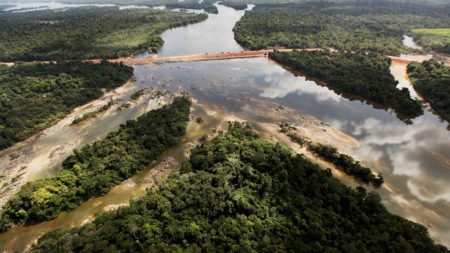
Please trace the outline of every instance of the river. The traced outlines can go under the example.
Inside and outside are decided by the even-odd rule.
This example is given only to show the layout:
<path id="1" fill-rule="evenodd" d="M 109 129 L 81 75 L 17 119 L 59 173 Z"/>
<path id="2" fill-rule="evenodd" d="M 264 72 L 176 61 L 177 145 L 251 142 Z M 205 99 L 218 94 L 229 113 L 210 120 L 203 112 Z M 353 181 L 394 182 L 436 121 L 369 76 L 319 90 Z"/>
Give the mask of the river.
<path id="1" fill-rule="evenodd" d="M 25 12 L 45 10 L 66 10 L 70 8 L 85 7 L 111 7 L 118 6 L 122 10 L 127 9 L 146 8 L 150 8 L 146 6 L 128 5 L 104 4 L 70 4 L 54 2 L 55 1 L 39 2 L 35 1 L 33 2 L 7 2 L 1 4 L 7 5 L 11 5 L 11 7 L 4 9 L 4 11 L 9 12 Z"/>
<path id="2" fill-rule="evenodd" d="M 450 247 L 450 134 L 447 124 L 427 109 L 424 114 L 408 124 L 398 119 L 392 110 L 377 109 L 370 104 L 343 96 L 300 75 L 295 74 L 266 59 L 237 59 L 216 61 L 144 65 L 135 67 L 136 84 L 133 89 L 146 88 L 177 90 L 188 90 L 198 102 L 193 113 L 206 118 L 206 125 L 200 126 L 191 123 L 189 127 L 190 131 L 183 144 L 194 142 L 197 138 L 222 122 L 218 115 L 205 113 L 205 108 L 213 107 L 228 114 L 255 122 L 266 122 L 270 120 L 267 116 L 259 113 L 260 108 L 256 108 L 250 101 L 280 105 L 287 108 L 291 108 L 301 115 L 312 115 L 325 124 L 335 128 L 356 139 L 359 145 L 350 145 L 340 150 L 353 156 L 384 175 L 385 183 L 381 189 L 377 190 L 382 197 L 383 202 L 390 211 L 426 226 L 435 240 Z M 0 235 L 0 245 L 2 249 L 22 251 L 42 234 L 53 229 L 80 225 L 97 213 L 125 203 L 131 198 L 143 194 L 145 188 L 156 180 L 145 180 L 157 176 L 152 169 L 167 165 L 174 168 L 185 158 L 183 152 L 186 145 L 180 144 L 166 152 L 159 161 L 138 175 L 116 188 L 104 197 L 93 199 L 71 212 L 62 214 L 55 221 L 45 222 L 35 226 L 19 227 Z M 233 39 L 232 26 L 245 12 L 218 5 L 219 14 L 210 14 L 208 19 L 200 23 L 164 32 L 162 36 L 165 42 L 160 54 L 165 56 L 243 50 Z M 405 65 L 398 64 L 391 66 L 391 71 L 402 87 L 412 88 L 407 78 Z M 416 92 L 411 96 L 418 97 Z M 133 117 L 128 115 L 122 119 Z"/>
<path id="3" fill-rule="evenodd" d="M 415 42 L 413 37 L 406 35 L 404 35 L 403 38 L 403 44 L 408 47 L 412 49 L 422 50 L 422 47 L 420 46 L 416 43 Z"/>

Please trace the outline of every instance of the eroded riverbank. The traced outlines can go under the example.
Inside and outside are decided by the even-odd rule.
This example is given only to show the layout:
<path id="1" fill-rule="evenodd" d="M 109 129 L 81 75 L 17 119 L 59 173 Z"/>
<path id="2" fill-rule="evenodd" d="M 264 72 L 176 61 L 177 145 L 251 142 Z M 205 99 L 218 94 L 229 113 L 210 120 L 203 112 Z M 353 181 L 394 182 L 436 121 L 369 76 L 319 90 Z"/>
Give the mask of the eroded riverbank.
<path id="1" fill-rule="evenodd" d="M 247 121 L 260 133 L 267 138 L 284 144 L 300 151 L 293 143 L 286 139 L 284 135 L 279 132 L 279 124 L 286 121 L 293 122 L 302 131 L 313 133 L 317 140 L 326 140 L 344 149 L 355 147 L 359 144 L 356 140 L 322 123 L 313 117 L 299 114 L 294 109 L 281 107 L 277 104 L 261 100 L 243 97 L 236 99 L 235 103 L 245 103 L 249 106 L 259 108 L 259 111 L 244 110 L 240 113 L 230 113 L 222 106 L 208 104 L 194 103 L 190 122 L 188 126 L 187 134 L 180 143 L 169 149 L 156 161 L 152 163 L 149 167 L 111 190 L 107 195 L 97 198 L 93 198 L 71 212 L 59 215 L 55 220 L 25 227 L 14 227 L 9 231 L 0 235 L 0 248 L 1 252 L 23 251 L 29 249 L 34 242 L 42 235 L 56 229 L 75 227 L 90 221 L 99 213 L 116 209 L 121 206 L 128 205 L 130 199 L 142 196 L 148 190 L 155 190 L 160 183 L 173 171 L 178 169 L 182 161 L 187 159 L 190 151 L 199 141 L 203 136 L 212 137 L 218 133 L 226 130 L 228 121 Z M 342 174 L 336 173 L 340 179 L 351 183 L 351 179 Z M 199 117 L 203 118 L 203 123 L 197 123 L 195 119 Z M 257 120 L 261 116 L 265 116 L 267 120 Z M 310 155 L 312 160 L 321 161 Z M 147 97 L 142 100 L 152 99 Z"/>
<path id="2" fill-rule="evenodd" d="M 244 113 L 245 119 L 249 119 L 252 113 L 259 122 L 268 122 L 268 109 L 251 100 L 256 99 L 275 104 L 273 114 L 279 114 L 282 108 L 290 108 L 302 115 L 312 115 L 325 125 L 329 125 L 358 141 L 359 145 L 352 148 L 339 147 L 339 152 L 351 155 L 371 168 L 377 173 L 381 172 L 385 180 L 384 186 L 377 191 L 390 211 L 422 224 L 428 228 L 434 239 L 450 246 L 450 209 L 448 198 L 450 190 L 447 186 L 449 165 L 434 158 L 450 158 L 450 136 L 445 123 L 427 109 L 423 115 L 412 120 L 410 126 L 399 120 L 391 110 L 376 109 L 372 105 L 356 100 L 351 100 L 336 93 L 332 90 L 302 76 L 296 76 L 280 66 L 265 59 L 236 60 L 205 62 L 178 63 L 150 66 L 137 66 L 135 71 L 138 87 L 155 87 L 171 89 L 182 87 L 204 103 L 223 107 L 230 114 Z M 405 87 L 412 88 L 406 75 L 406 65 L 393 64 L 391 68 L 393 76 Z M 304 132 L 307 137 L 316 136 L 317 131 Z M 437 189 L 428 192 L 416 189 Z M 430 186 L 431 182 L 436 182 L 435 186 Z"/>
<path id="3" fill-rule="evenodd" d="M 384 176 L 386 182 L 379 191 L 384 203 L 391 212 L 425 225 L 439 243 L 450 245 L 450 178 L 448 172 L 450 168 L 450 136 L 445 123 L 427 110 L 424 115 L 413 120 L 412 125 L 407 125 L 397 119 L 392 111 L 376 109 L 360 101 L 352 101 L 304 77 L 296 76 L 279 66 L 264 59 L 247 59 L 209 62 L 175 63 L 160 65 L 136 66 L 136 86 L 128 94 L 138 89 L 146 88 L 156 90 L 188 91 L 198 102 L 194 107 L 193 115 L 201 115 L 206 121 L 201 125 L 191 122 L 188 129 L 188 134 L 183 143 L 169 150 L 155 163 L 146 170 L 115 188 L 104 197 L 93 199 L 72 212 L 63 214 L 53 221 L 27 227 L 18 227 L 5 234 L 0 234 L 0 245 L 7 251 L 24 249 L 45 232 L 58 228 L 77 226 L 93 218 L 95 214 L 127 204 L 129 199 L 143 194 L 146 188 L 156 185 L 175 169 L 187 154 L 186 146 L 193 147 L 195 138 L 223 129 L 226 120 L 249 121 L 265 137 L 285 144 L 313 159 L 315 158 L 290 141 L 287 137 L 278 132 L 278 124 L 282 122 L 295 124 L 301 134 L 314 140 L 338 146 L 340 152 L 351 155 Z M 233 24 L 244 12 L 234 12 L 231 8 L 219 7 L 219 15 L 202 23 L 168 31 L 162 35 L 166 43 L 162 49 L 163 55 L 180 55 L 198 53 L 206 51 L 219 52 L 239 47 L 230 36 Z M 410 85 L 405 77 L 404 66 L 393 65 L 391 69 L 396 79 L 406 87 Z M 111 129 L 106 122 L 85 130 L 91 135 L 106 134 Z M 138 114 L 139 110 L 132 108 L 133 113 L 126 111 L 109 120 L 118 124 Z M 333 169 L 333 174 L 348 185 L 355 186 L 360 184 Z M 179 43 L 179 38 L 188 38 L 202 35 L 200 40 L 189 41 L 189 45 Z M 315 160 L 326 168 L 333 168 L 331 164 Z"/>
<path id="4" fill-rule="evenodd" d="M 141 99 L 134 101 L 130 101 L 129 96 L 136 88 L 133 81 L 129 81 L 128 83 L 105 94 L 100 98 L 80 107 L 76 108 L 73 112 L 57 123 L 38 134 L 3 151 L 0 157 L 0 164 L 2 169 L 0 172 L 1 181 L 0 192 L 0 205 L 3 205 L 11 196 L 17 192 L 24 183 L 46 177 L 53 174 L 65 158 L 71 154 L 74 150 L 94 141 L 106 135 L 107 133 L 116 129 L 127 120 L 137 117 L 147 111 L 159 108 L 163 105 L 169 103 L 174 95 L 170 93 L 158 93 L 152 90 L 147 90 Z M 73 120 L 85 114 L 97 110 L 109 103 L 113 103 L 110 108 L 95 117 L 72 126 Z"/>

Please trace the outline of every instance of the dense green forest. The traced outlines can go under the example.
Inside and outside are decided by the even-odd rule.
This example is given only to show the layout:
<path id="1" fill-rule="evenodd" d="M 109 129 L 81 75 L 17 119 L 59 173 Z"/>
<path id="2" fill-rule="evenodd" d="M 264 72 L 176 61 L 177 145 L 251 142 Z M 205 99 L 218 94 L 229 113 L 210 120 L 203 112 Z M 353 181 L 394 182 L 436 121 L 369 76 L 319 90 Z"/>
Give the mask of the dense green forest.
<path id="1" fill-rule="evenodd" d="M 184 136 L 189 118 L 191 101 L 186 97 L 177 97 L 171 105 L 166 105 L 160 109 L 151 111 L 141 116 L 136 120 L 132 120 L 121 126 L 117 132 L 110 133 L 103 139 L 84 147 L 65 160 L 60 171 L 52 177 L 25 184 L 16 195 L 11 198 L 4 206 L 0 219 L 0 230 L 5 231 L 13 224 L 21 225 L 54 219 L 60 212 L 72 210 L 89 198 L 106 194 L 112 187 L 129 178 L 148 165 L 168 148 L 176 143 Z"/>
<path id="2" fill-rule="evenodd" d="M 236 10 L 244 10 L 248 8 L 246 7 L 248 7 L 246 3 L 241 3 L 229 1 L 223 1 L 221 2 L 220 3 L 220 4 L 225 6 L 230 7 Z"/>
<path id="3" fill-rule="evenodd" d="M 375 107 L 380 106 L 393 109 L 399 118 L 407 120 L 412 119 L 424 113 L 420 102 L 412 99 L 407 88 L 401 90 L 396 88 L 397 82 L 390 72 L 390 59 L 381 55 L 358 53 L 334 53 L 323 51 L 295 51 L 291 53 L 281 52 L 270 52 L 269 57 L 279 63 L 299 71 L 309 77 L 316 78 L 323 82 L 338 93 L 344 93 L 343 95 L 348 97 L 345 93 L 358 96 L 358 99 L 363 99 L 370 103 L 375 102 Z"/>
<path id="4" fill-rule="evenodd" d="M 103 93 L 101 89 L 112 89 L 120 86 L 130 79 L 133 73 L 133 68 L 122 65 L 104 62 L 99 64 L 73 62 L 71 63 L 47 64 L 19 64 L 13 67 L 0 66 L 0 149 L 7 148 L 15 143 L 23 140 L 55 123 L 69 113 L 76 107 L 100 97 Z"/>
<path id="5" fill-rule="evenodd" d="M 163 5 L 167 3 L 178 2 L 178 0 L 59 0 L 59 2 L 68 3 L 103 3 L 103 4 L 107 3 L 124 4 L 124 5 L 129 4 L 143 4 L 153 6 L 159 5 Z M 255 4 L 286 3 L 293 3 L 316 2 L 323 2 L 323 0 L 226 0 L 226 2 L 237 3 L 251 3 Z M 389 2 L 407 3 L 430 4 L 448 4 L 448 0 L 386 0 Z M 350 0 L 327 0 L 327 2 L 347 2 Z"/>
<path id="6" fill-rule="evenodd" d="M 435 28 L 450 27 L 450 4 L 442 7 L 429 6 L 411 3 L 406 4 L 383 1 L 358 1 L 343 3 L 317 2 L 310 2 L 302 4 L 258 5 L 250 12 L 246 12 L 245 16 L 237 23 L 234 29 L 236 41 L 246 48 L 253 49 L 259 49 L 273 47 L 302 48 L 330 47 L 343 50 L 354 51 L 369 51 L 392 55 L 397 55 L 408 50 L 402 43 L 402 36 L 414 28 Z"/>
<path id="7" fill-rule="evenodd" d="M 359 0 L 355 1 L 349 0 L 326 0 L 328 1 L 320 0 L 225 0 L 228 2 L 236 3 L 240 3 L 263 4 L 274 4 L 295 3 L 318 2 L 329 2 L 340 3 L 357 2 L 368 1 L 366 0 Z M 448 0 L 384 0 L 385 2 L 398 3 L 415 4 L 438 5 L 446 5 L 448 4 Z M 94 1 L 92 0 L 72 0 L 75 1 Z M 375 0 L 372 2 L 376 2 L 379 0 Z M 69 1 L 67 0 L 62 0 L 65 1 Z M 136 1 L 141 1 L 139 0 L 135 0 Z M 105 0 L 103 1 L 107 1 L 109 0 Z M 133 1 L 133 0 L 129 0 L 129 1 Z M 146 0 L 141 0 L 144 1 Z"/>
<path id="8" fill-rule="evenodd" d="M 311 143 L 308 147 L 309 150 L 328 161 L 334 164 L 339 168 L 346 174 L 354 177 L 368 184 L 371 184 L 376 187 L 380 187 L 384 182 L 383 176 L 379 174 L 377 175 L 373 174 L 370 168 L 365 167 L 361 165 L 359 161 L 355 161 L 352 157 L 344 154 L 340 154 L 335 147 L 318 143 Z"/>
<path id="9" fill-rule="evenodd" d="M 347 155 L 339 153 L 335 147 L 311 141 L 292 132 L 288 126 L 281 125 L 281 132 L 285 134 L 294 142 L 298 144 L 302 147 L 306 146 L 308 150 L 319 156 L 329 162 L 334 164 L 337 168 L 341 170 L 346 174 L 353 177 L 358 180 L 363 182 L 367 184 L 371 184 L 376 187 L 380 187 L 384 183 L 384 179 L 381 174 L 375 175 L 370 168 L 364 166 L 358 161 Z"/>
<path id="10" fill-rule="evenodd" d="M 441 117 L 450 122 L 450 67 L 447 66 L 435 60 L 429 60 L 421 64 L 415 62 L 408 65 L 407 71 L 415 89 L 429 102 L 431 106 Z"/>
<path id="11" fill-rule="evenodd" d="M 184 163 L 180 172 L 174 173 L 157 192 L 150 192 L 143 198 L 131 201 L 131 206 L 100 215 L 94 222 L 69 230 L 59 230 L 43 236 L 33 248 L 34 252 L 242 252 L 431 252 L 449 252 L 442 246 L 436 245 L 429 237 L 425 227 L 389 213 L 380 202 L 380 197 L 374 192 L 368 193 L 362 186 L 354 190 L 342 184 L 331 175 L 330 171 L 321 169 L 301 155 L 296 155 L 281 145 L 263 140 L 248 127 L 233 123 L 228 133 L 220 135 L 194 149 L 188 162 Z"/>
<path id="12" fill-rule="evenodd" d="M 0 61 L 15 61 L 75 59 L 86 58 L 115 58 L 121 56 L 125 56 L 145 50 L 156 50 L 162 46 L 163 41 L 159 35 L 167 29 L 201 21 L 207 18 L 206 14 L 194 14 L 146 9 L 140 9 L 120 10 L 116 7 L 104 7 L 100 8 L 73 8 L 63 12 L 59 11 L 37 11 L 21 13 L 6 13 L 0 15 Z"/>
<path id="13" fill-rule="evenodd" d="M 218 10 L 216 6 L 214 6 L 215 1 L 207 0 L 203 0 L 202 2 L 196 1 L 182 1 L 173 3 L 169 3 L 165 5 L 167 8 L 171 8 L 171 9 L 175 8 L 186 9 L 202 9 L 209 13 L 217 14 Z"/>
<path id="14" fill-rule="evenodd" d="M 131 101 L 132 100 L 136 100 L 140 98 L 140 97 L 144 95 L 145 91 L 144 89 L 141 89 L 137 91 L 130 96 Z"/>
<path id="15" fill-rule="evenodd" d="M 179 0 L 58 0 L 58 2 L 72 4 L 90 4 L 94 3 L 99 4 L 108 4 L 127 5 L 135 5 L 156 6 L 162 6 L 166 4 L 171 3 L 179 2 Z"/>

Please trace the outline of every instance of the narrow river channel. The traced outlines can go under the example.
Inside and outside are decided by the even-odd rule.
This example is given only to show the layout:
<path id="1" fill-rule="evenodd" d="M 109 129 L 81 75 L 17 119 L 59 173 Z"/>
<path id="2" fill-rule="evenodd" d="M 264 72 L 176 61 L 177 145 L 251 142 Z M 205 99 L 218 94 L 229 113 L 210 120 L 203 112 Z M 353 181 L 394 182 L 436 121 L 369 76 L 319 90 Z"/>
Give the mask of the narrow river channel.
<path id="1" fill-rule="evenodd" d="M 219 108 L 229 114 L 244 117 L 257 109 L 250 106 L 244 101 L 256 100 L 266 103 L 275 103 L 287 108 L 291 108 L 303 115 L 312 115 L 324 124 L 332 126 L 357 140 L 359 145 L 343 150 L 371 167 L 376 171 L 382 173 L 385 179 L 385 185 L 378 190 L 387 208 L 394 213 L 424 225 L 430 230 L 431 236 L 440 243 L 450 246 L 450 135 L 448 124 L 428 110 L 409 124 L 399 120 L 391 110 L 377 109 L 366 103 L 343 96 L 300 75 L 294 74 L 280 66 L 266 59 L 239 59 L 217 61 L 135 66 L 136 83 L 132 90 L 143 88 L 178 90 L 182 89 L 188 91 L 198 102 L 193 112 L 206 118 L 205 124 L 201 126 L 190 123 L 189 134 L 182 143 L 170 149 L 155 163 L 146 170 L 114 189 L 104 197 L 93 199 L 71 212 L 60 215 L 56 220 L 27 227 L 18 227 L 0 235 L 0 249 L 7 252 L 15 250 L 22 251 L 31 245 L 42 234 L 55 229 L 81 225 L 98 213 L 127 203 L 130 198 L 142 195 L 146 188 L 160 181 L 185 158 L 184 150 L 187 143 L 193 142 L 221 122 L 220 116 L 212 116 L 204 111 L 209 106 Z M 162 36 L 165 42 L 160 55 L 179 55 L 243 50 L 233 39 L 232 28 L 245 12 L 218 5 L 219 14 L 210 14 L 206 21 L 185 27 L 168 30 Z M 391 71 L 402 87 L 409 87 L 405 65 L 394 65 Z M 267 117 L 259 116 L 247 117 L 252 121 L 268 121 Z M 123 115 L 120 119 L 125 120 L 136 116 L 136 109 L 129 115 Z M 104 128 L 105 132 L 116 127 L 116 122 L 113 127 Z M 160 174 L 151 174 L 155 167 Z M 419 96 L 413 93 L 414 98 Z"/>

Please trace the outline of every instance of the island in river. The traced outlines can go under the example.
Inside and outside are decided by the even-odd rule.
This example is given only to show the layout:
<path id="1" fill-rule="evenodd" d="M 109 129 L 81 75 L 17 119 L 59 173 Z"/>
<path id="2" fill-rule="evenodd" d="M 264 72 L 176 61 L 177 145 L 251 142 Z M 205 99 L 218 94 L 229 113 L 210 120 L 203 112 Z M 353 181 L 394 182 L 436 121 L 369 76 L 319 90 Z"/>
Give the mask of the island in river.
<path id="1" fill-rule="evenodd" d="M 347 150 L 365 163 L 374 164 L 373 169 L 383 172 L 386 182 L 379 192 L 385 205 L 392 211 L 424 224 L 432 230 L 434 238 L 438 237 L 434 231 L 443 231 L 441 240 L 445 240 L 445 218 L 438 223 L 439 217 L 445 217 L 445 208 L 431 198 L 441 199 L 446 197 L 424 195 L 420 192 L 411 192 L 414 186 L 424 184 L 429 180 L 437 184 L 434 189 L 439 189 L 436 194 L 445 192 L 445 188 L 441 189 L 440 180 L 446 180 L 440 173 L 431 174 L 421 178 L 421 168 L 428 169 L 430 165 L 424 164 L 414 167 L 418 176 L 398 173 L 403 168 L 398 161 L 409 152 L 417 152 L 413 159 L 424 159 L 428 154 L 421 148 L 426 147 L 438 156 L 447 157 L 445 145 L 448 139 L 448 133 L 442 123 L 426 110 L 423 116 L 414 119 L 411 127 L 405 125 L 394 116 L 391 111 L 379 110 L 356 101 L 351 101 L 300 76 L 296 77 L 280 67 L 263 59 L 248 59 L 214 62 L 178 63 L 150 66 L 135 66 L 136 81 L 134 91 L 147 87 L 176 90 L 180 88 L 187 90 L 210 110 L 216 108 L 224 110 L 232 116 L 240 115 L 248 121 L 254 122 L 256 129 L 264 133 L 272 117 L 288 111 L 307 113 L 314 115 L 324 121 L 306 121 L 307 117 L 284 117 L 277 120 L 292 121 L 306 127 L 298 129 L 315 138 L 321 138 L 320 134 L 330 134 L 333 128 L 326 125 L 330 124 L 350 135 L 359 140 L 359 145 L 338 146 L 341 152 Z M 228 8 L 218 6 L 219 14 L 198 25 L 172 30 L 163 35 L 167 46 L 162 48 L 161 54 L 170 55 L 180 55 L 178 50 L 185 50 L 180 54 L 189 54 L 203 52 L 200 47 L 210 45 L 212 40 L 222 44 L 228 49 L 215 48 L 208 52 L 218 52 L 240 47 L 228 35 L 234 25 L 222 21 L 225 19 L 232 20 L 238 19 L 244 12 L 236 12 Z M 184 45 L 185 49 L 180 49 L 174 39 L 198 32 L 204 41 L 197 45 Z M 34 226 L 27 228 L 18 228 L 10 234 L 0 235 L 0 242 L 3 236 L 15 235 L 12 239 L 22 236 L 17 232 L 29 229 L 30 235 L 39 231 L 32 232 Z M 429 142 L 424 143 L 419 135 L 428 133 Z M 270 139 L 278 136 L 272 131 L 263 136 Z M 354 186 L 359 184 L 343 177 L 342 181 Z M 415 208 L 420 208 L 423 212 L 413 212 L 413 206 L 407 204 L 414 202 Z M 80 215 L 83 209 L 76 209 L 72 215 Z M 322 142 L 335 141 L 335 138 L 323 138 Z M 377 129 L 387 132 L 384 136 L 377 134 Z M 411 139 L 407 148 L 404 142 L 405 138 Z M 434 210 L 433 216 L 428 216 L 429 212 L 423 210 Z M 314 128 L 318 130 L 315 135 L 309 130 Z M 389 146 L 384 146 L 383 142 L 389 139 Z M 90 203 L 91 207 L 97 200 L 93 199 Z M 444 164 L 434 167 L 440 170 Z M 394 77 L 402 79 L 404 74 Z M 56 223 L 42 223 L 46 226 Z M 385 129 L 379 129 L 381 123 Z M 396 209 L 396 202 L 401 205 Z M 337 172 L 332 173 L 341 178 Z M 72 214 L 62 214 L 66 217 Z M 388 152 L 383 152 L 384 147 Z M 423 199 L 432 200 L 428 202 Z"/>

